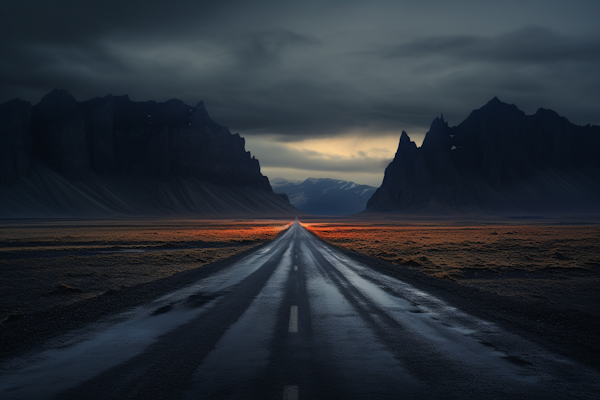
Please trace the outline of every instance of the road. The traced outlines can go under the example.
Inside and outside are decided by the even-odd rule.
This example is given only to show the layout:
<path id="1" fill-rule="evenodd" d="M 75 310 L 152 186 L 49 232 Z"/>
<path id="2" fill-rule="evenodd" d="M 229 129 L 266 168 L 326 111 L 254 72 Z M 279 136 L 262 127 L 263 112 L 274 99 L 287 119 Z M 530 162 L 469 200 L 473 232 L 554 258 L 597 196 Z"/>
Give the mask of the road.
<path id="1" fill-rule="evenodd" d="M 334 399 L 595 398 L 600 391 L 600 376 L 598 372 L 556 355 L 526 339 L 502 330 L 496 325 L 464 313 L 432 295 L 364 266 L 316 238 L 296 222 L 279 238 L 208 277 L 150 303 L 68 334 L 48 344 L 45 349 L 8 362 L 0 367 L 0 399 L 154 399 Z"/>

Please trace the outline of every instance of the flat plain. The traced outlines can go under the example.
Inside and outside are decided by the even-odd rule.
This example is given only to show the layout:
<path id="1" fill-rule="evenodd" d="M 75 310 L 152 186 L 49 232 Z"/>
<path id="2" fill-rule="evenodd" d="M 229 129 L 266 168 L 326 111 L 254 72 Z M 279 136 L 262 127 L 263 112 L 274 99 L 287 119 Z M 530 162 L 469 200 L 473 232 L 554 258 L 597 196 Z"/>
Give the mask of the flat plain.
<path id="1" fill-rule="evenodd" d="M 472 224 L 438 221 L 417 222 L 353 219 L 300 218 L 301 223 L 320 238 L 335 245 L 379 271 L 415 285 L 425 291 L 432 291 L 463 310 L 532 334 L 564 354 L 573 356 L 600 369 L 600 350 L 600 226 L 593 224 L 492 223 Z M 211 220 L 138 218 L 106 220 L 4 220 L 0 233 L 0 342 L 6 344 L 0 358 L 16 354 L 40 343 L 45 339 L 103 316 L 144 302 L 216 271 L 229 259 L 242 257 L 247 251 L 271 241 L 291 224 L 291 220 L 263 219 Z"/>
<path id="2" fill-rule="evenodd" d="M 405 279 L 409 271 L 432 278 L 427 280 L 429 286 L 437 280 L 451 283 L 448 288 L 463 300 L 462 304 L 475 313 L 485 310 L 483 317 L 496 318 L 535 334 L 542 340 L 548 340 L 559 346 L 570 347 L 565 353 L 578 353 L 597 367 L 600 351 L 600 226 L 593 224 L 558 224 L 503 222 L 476 224 L 424 221 L 416 222 L 373 220 L 340 220 L 320 221 L 316 219 L 305 219 L 301 222 L 310 231 L 324 240 L 348 251 L 376 258 L 383 262 L 386 273 Z"/>
<path id="3" fill-rule="evenodd" d="M 126 219 L 102 220 L 4 220 L 0 232 L 0 322 L 9 323 L 50 308 L 58 308 L 80 301 L 101 295 L 113 293 L 222 260 L 270 240 L 289 225 L 289 221 L 265 220 Z"/>
<path id="4" fill-rule="evenodd" d="M 600 226 L 543 226 L 521 225 L 473 226 L 410 226 L 377 222 L 347 223 L 309 223 L 305 225 L 309 230 L 330 243 L 396 264 L 400 267 L 415 269 L 434 277 L 452 280 L 461 284 L 471 286 L 502 295 L 544 300 L 550 302 L 569 302 L 575 307 L 600 316 L 597 287 L 600 282 Z"/>

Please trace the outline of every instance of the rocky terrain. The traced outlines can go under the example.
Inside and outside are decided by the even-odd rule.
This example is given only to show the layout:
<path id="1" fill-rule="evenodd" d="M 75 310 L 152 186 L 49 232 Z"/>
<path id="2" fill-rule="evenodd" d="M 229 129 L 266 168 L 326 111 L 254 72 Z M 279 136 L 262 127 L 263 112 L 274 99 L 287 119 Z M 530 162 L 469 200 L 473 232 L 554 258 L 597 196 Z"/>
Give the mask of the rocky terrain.
<path id="1" fill-rule="evenodd" d="M 126 96 L 109 96 L 78 102 L 65 90 L 55 89 L 35 105 L 16 99 L 0 105 L 0 217 L 63 215 L 115 215 L 181 213 L 295 213 L 294 209 L 283 199 L 273 193 L 267 178 L 261 174 L 259 162 L 245 150 L 245 140 L 212 120 L 201 102 L 194 108 L 176 99 L 163 102 L 133 102 Z"/>
<path id="2" fill-rule="evenodd" d="M 600 126 L 576 126 L 553 111 L 540 108 L 534 115 L 527 115 L 516 107 L 494 98 L 483 107 L 472 112 L 467 119 L 457 126 L 449 127 L 442 117 L 434 119 L 421 147 L 412 142 L 406 132 L 402 133 L 395 158 L 386 169 L 383 184 L 368 202 L 368 212 L 420 212 L 455 213 L 484 212 L 528 214 L 567 212 L 598 212 L 600 208 L 600 142 Z"/>
<path id="3" fill-rule="evenodd" d="M 367 202 L 377 188 L 366 185 L 361 185 L 348 181 L 324 178 L 309 178 L 304 181 L 293 181 L 280 178 L 275 178 L 271 182 L 274 191 L 278 193 L 282 193 L 288 196 L 291 204 L 300 210 L 313 215 L 348 215 L 358 213 L 365 210 Z"/>

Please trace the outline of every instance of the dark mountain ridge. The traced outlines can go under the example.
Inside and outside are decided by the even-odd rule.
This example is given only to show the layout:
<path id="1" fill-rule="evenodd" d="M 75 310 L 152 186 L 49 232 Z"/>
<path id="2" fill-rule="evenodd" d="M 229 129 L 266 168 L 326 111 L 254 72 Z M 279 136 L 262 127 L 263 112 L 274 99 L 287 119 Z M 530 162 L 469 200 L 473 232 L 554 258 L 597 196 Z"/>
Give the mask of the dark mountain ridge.
<path id="1" fill-rule="evenodd" d="M 600 211 L 600 126 L 576 126 L 553 111 L 540 108 L 534 115 L 527 115 L 516 107 L 494 98 L 483 107 L 474 111 L 459 126 L 449 127 L 442 117 L 434 119 L 421 147 L 412 142 L 406 132 L 402 133 L 395 158 L 386 169 L 383 183 L 366 205 L 368 211 L 414 212 L 418 211 L 435 212 L 583 212 Z"/>
<path id="2" fill-rule="evenodd" d="M 153 204 L 144 210 L 151 213 L 187 211 L 192 212 L 203 212 L 206 206 L 197 195 L 198 185 L 213 188 L 204 193 L 204 198 L 217 189 L 223 196 L 224 190 L 233 196 L 232 191 L 247 190 L 266 196 L 276 211 L 295 212 L 291 206 L 273 193 L 267 177 L 261 175 L 259 162 L 245 150 L 245 140 L 212 120 L 209 116 L 201 100 L 195 108 L 175 99 L 160 103 L 154 101 L 134 102 L 126 96 L 109 96 L 78 102 L 67 91 L 55 89 L 34 106 L 27 102 L 16 99 L 0 105 L 0 215 L 28 215 L 27 208 L 18 204 L 20 196 L 30 197 L 31 211 L 35 216 L 52 209 L 54 214 L 71 214 L 70 203 L 78 202 L 81 213 L 109 210 L 118 214 L 123 211 L 122 204 L 105 204 L 106 198 L 99 194 L 99 187 L 107 187 L 106 193 L 113 191 L 119 194 L 119 201 L 129 204 L 127 213 L 134 212 L 140 190 L 145 193 L 144 204 Z M 185 186 L 187 194 L 175 203 L 160 198 L 159 192 L 170 190 L 182 192 L 181 185 Z M 249 211 L 241 198 L 235 201 L 243 212 Z M 132 193 L 133 182 L 146 182 Z M 225 209 L 235 213 L 235 206 Z M 209 207 L 206 212 L 219 212 Z M 260 207 L 262 213 L 270 207 Z"/>

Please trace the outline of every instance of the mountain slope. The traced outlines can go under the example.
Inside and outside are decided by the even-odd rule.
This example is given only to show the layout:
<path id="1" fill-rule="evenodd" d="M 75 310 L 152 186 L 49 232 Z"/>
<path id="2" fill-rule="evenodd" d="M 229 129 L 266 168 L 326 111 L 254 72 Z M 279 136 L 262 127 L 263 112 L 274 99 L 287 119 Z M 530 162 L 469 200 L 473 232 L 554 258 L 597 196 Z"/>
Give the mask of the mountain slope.
<path id="1" fill-rule="evenodd" d="M 109 96 L 78 102 L 64 90 L 55 89 L 34 106 L 27 102 L 15 100 L 0 105 L 0 217 L 20 217 L 182 214 L 233 214 L 298 213 L 288 202 L 273 193 L 267 178 L 260 173 L 259 162 L 246 151 L 244 139 L 211 120 L 201 101 L 194 109 L 178 100 L 163 102 L 131 102 L 127 96 Z"/>
<path id="2" fill-rule="evenodd" d="M 467 119 L 457 126 L 449 127 L 442 117 L 434 120 L 419 149 L 403 131 L 395 158 L 386 169 L 383 183 L 368 202 L 368 211 L 382 212 L 507 212 L 526 213 L 599 212 L 600 205 L 600 126 L 577 126 L 550 110 L 540 109 L 533 115 L 528 116 L 514 105 L 509 105 L 495 98 L 481 108 L 472 112 Z"/>
<path id="3" fill-rule="evenodd" d="M 281 178 L 274 178 L 272 182 L 273 189 L 278 193 L 285 193 L 289 198 L 292 205 L 301 210 L 309 214 L 318 215 L 345 215 L 354 214 L 365 210 L 367 200 L 368 200 L 377 188 L 365 185 L 359 185 L 353 182 L 324 178 L 319 179 L 315 178 L 309 178 L 304 181 L 292 181 Z"/>

